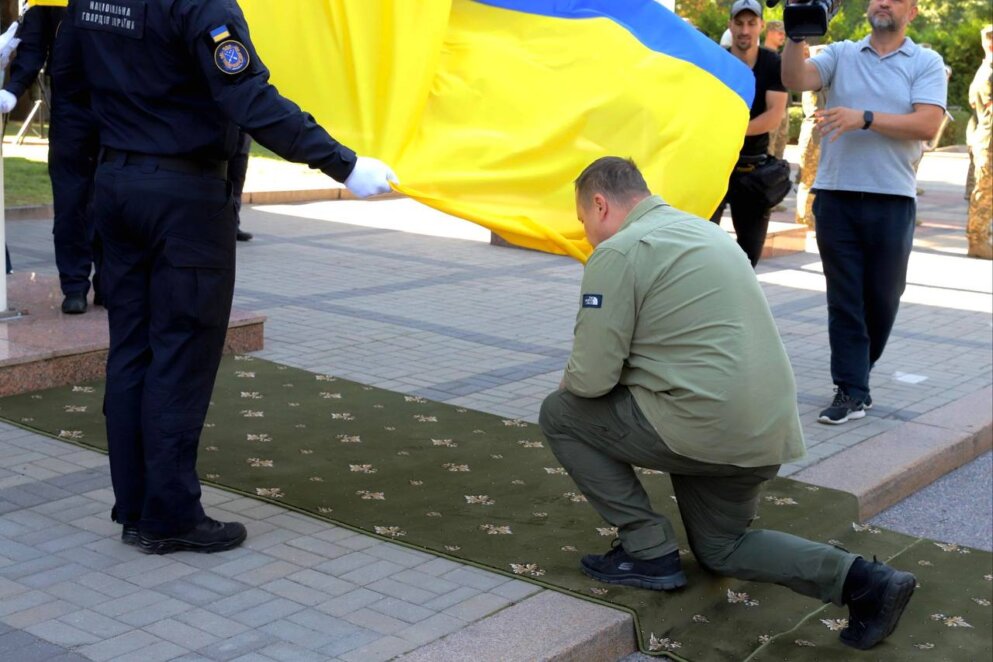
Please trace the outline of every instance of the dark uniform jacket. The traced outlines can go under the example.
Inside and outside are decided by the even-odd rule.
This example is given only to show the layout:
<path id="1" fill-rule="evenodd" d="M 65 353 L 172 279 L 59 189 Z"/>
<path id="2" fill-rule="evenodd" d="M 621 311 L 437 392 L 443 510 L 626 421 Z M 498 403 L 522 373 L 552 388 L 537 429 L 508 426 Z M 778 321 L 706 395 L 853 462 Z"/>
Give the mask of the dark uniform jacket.
<path id="1" fill-rule="evenodd" d="M 16 36 L 21 40 L 10 68 L 10 78 L 3 87 L 15 97 L 19 98 L 33 84 L 39 73 L 49 63 L 58 27 L 67 12 L 63 7 L 35 6 L 25 12 Z"/>
<path id="2" fill-rule="evenodd" d="M 336 141 L 308 115 L 269 84 L 269 72 L 254 49 L 244 15 L 235 0 L 71 0 L 53 65 L 53 76 L 64 75 L 67 80 L 84 80 L 90 89 L 92 107 L 99 121 L 101 145 L 118 150 L 145 154 L 227 161 L 237 152 L 239 126 L 267 148 L 286 159 L 307 164 L 342 182 L 353 170 L 356 158 L 354 152 Z"/>

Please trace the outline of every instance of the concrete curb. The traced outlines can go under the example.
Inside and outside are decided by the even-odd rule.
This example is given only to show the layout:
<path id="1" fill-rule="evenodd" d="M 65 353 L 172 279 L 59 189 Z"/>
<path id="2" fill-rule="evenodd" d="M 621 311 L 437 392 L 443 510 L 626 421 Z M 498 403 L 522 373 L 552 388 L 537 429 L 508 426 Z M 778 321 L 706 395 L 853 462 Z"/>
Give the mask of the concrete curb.
<path id="1" fill-rule="evenodd" d="M 859 517 L 862 522 L 993 448 L 993 415 L 989 409 L 993 398 L 993 387 L 987 387 L 850 448 L 794 475 L 792 479 L 855 494 L 859 501 Z M 409 662 L 450 662 L 472 659 L 476 662 L 501 661 L 579 662 L 589 660 L 617 660 L 637 650 L 633 618 L 627 612 L 601 606 L 551 591 L 543 592 L 440 640 L 419 648 L 400 659 Z"/>
<path id="2" fill-rule="evenodd" d="M 286 204 L 321 201 L 346 200 L 355 200 L 359 199 L 346 188 L 342 187 L 330 187 L 318 189 L 286 190 L 266 191 L 257 191 L 243 192 L 243 204 Z M 400 193 L 392 192 L 370 198 L 374 200 L 397 199 L 407 197 Z"/>
<path id="3" fill-rule="evenodd" d="M 793 479 L 854 494 L 859 499 L 859 515 L 862 520 L 869 518 L 993 448 L 993 424 L 990 405 L 993 400 L 993 387 L 987 387 L 850 448 L 793 475 Z"/>
<path id="4" fill-rule="evenodd" d="M 585 662 L 593 660 L 616 660 L 637 650 L 632 616 L 625 612 L 546 590 L 448 636 L 421 647 L 401 657 L 404 662 L 519 662 Z"/>
<path id="5" fill-rule="evenodd" d="M 359 199 L 346 188 L 329 187 L 320 189 L 285 190 L 267 191 L 248 191 L 243 193 L 243 203 L 256 205 L 267 204 L 289 204 L 322 201 L 347 200 Z M 13 207 L 5 209 L 5 219 L 9 221 L 34 220 L 51 220 L 54 215 L 53 205 L 48 205 Z M 372 200 L 398 199 L 407 197 L 400 193 L 392 192 L 373 197 Z"/>
<path id="6" fill-rule="evenodd" d="M 26 206 L 6 208 L 4 211 L 5 220 L 9 221 L 32 220 L 45 220 L 52 219 L 54 215 L 53 205 L 48 205 Z"/>

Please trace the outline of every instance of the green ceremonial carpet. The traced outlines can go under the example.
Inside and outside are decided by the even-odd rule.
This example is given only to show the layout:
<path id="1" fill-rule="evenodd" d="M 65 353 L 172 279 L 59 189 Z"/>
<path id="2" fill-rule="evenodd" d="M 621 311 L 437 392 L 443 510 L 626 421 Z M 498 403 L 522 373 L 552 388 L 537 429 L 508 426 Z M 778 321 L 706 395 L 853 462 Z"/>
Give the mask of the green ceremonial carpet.
<path id="1" fill-rule="evenodd" d="M 915 573 L 920 585 L 895 634 L 869 653 L 858 653 L 836 641 L 848 611 L 799 596 L 779 586 L 718 578 L 700 569 L 689 550 L 681 550 L 690 587 L 673 594 L 600 584 L 577 570 L 582 553 L 607 551 L 615 532 L 600 520 L 553 457 L 537 426 L 295 369 L 247 356 L 224 358 L 200 448 L 200 474 L 204 481 L 419 549 L 530 581 L 574 596 L 630 611 L 635 616 L 642 651 L 687 660 L 991 660 L 993 561 L 991 554 L 854 524 L 857 503 L 852 495 L 782 479 L 768 483 L 756 525 L 833 543 Z M 0 399 L 0 416 L 20 426 L 92 448 L 105 449 L 101 382 Z M 668 478 L 659 472 L 638 470 L 657 507 L 672 519 L 684 541 Z"/>

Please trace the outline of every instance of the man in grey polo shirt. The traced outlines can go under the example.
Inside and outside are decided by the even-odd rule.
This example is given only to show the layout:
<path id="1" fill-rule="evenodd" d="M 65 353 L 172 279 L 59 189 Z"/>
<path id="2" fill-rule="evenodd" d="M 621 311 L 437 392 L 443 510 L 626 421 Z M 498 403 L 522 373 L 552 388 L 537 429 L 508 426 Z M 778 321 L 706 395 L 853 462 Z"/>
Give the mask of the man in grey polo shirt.
<path id="1" fill-rule="evenodd" d="M 674 529 L 667 517 L 655 512 L 631 465 L 669 472 L 690 546 L 701 565 L 721 575 L 780 584 L 804 595 L 850 607 L 849 626 L 840 634 L 843 643 L 864 650 L 892 633 L 916 585 L 914 576 L 834 547 L 781 532 L 751 528 L 762 484 L 776 475 L 780 466 L 805 454 L 792 371 L 768 304 L 745 254 L 718 226 L 673 208 L 651 194 L 633 161 L 607 156 L 588 166 L 576 181 L 576 211 L 594 251 L 585 267 L 573 346 L 560 390 L 545 398 L 538 420 L 554 454 L 598 513 L 618 530 L 619 544 L 603 555 L 586 555 L 581 561 L 581 571 L 600 581 L 657 590 L 674 590 L 686 585 Z"/>
<path id="2" fill-rule="evenodd" d="M 827 284 L 832 379 L 836 387 L 834 401 L 820 413 L 819 422 L 836 425 L 864 416 L 871 403 L 868 375 L 886 345 L 906 282 L 907 265 L 912 247 L 916 213 L 916 180 L 914 164 L 921 152 L 921 142 L 933 138 L 940 126 L 946 106 L 947 78 L 941 56 L 932 50 L 922 49 L 906 36 L 907 25 L 917 16 L 917 0 L 870 0 L 867 11 L 872 34 L 859 42 L 844 41 L 830 44 L 810 59 L 804 59 L 802 44 L 788 40 L 782 56 L 782 79 L 787 88 L 798 91 L 823 91 L 826 108 L 814 114 L 822 135 L 820 162 L 814 186 L 817 196 L 813 206 L 818 244 Z"/>

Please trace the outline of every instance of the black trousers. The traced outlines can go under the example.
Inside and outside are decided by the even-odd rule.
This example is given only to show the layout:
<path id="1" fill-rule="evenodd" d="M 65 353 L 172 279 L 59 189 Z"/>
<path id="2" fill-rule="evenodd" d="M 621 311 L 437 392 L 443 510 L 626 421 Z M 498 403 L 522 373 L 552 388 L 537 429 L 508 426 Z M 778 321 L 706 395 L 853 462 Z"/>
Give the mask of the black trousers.
<path id="1" fill-rule="evenodd" d="M 104 262 L 101 281 L 109 319 L 110 345 L 107 367 L 107 389 L 104 403 L 115 504 L 112 517 L 120 523 L 137 523 L 142 531 L 165 534 L 187 531 L 204 517 L 196 468 L 198 445 L 224 343 L 233 293 L 235 273 L 235 227 L 231 189 L 224 174 L 169 171 L 150 162 L 131 166 L 122 155 L 99 165 L 95 178 L 94 215 L 104 244 Z"/>
<path id="2" fill-rule="evenodd" d="M 901 296 L 905 289 L 907 269 L 915 229 L 916 205 L 915 199 L 904 196 L 825 190 L 817 190 L 813 207 L 817 241 L 826 280 L 832 381 L 852 397 L 861 399 L 869 394 L 869 372 L 882 354 L 895 321 Z"/>
<path id="3" fill-rule="evenodd" d="M 727 193 L 710 220 L 719 225 L 725 208 L 730 203 L 732 220 L 738 244 L 746 254 L 753 267 L 757 265 L 761 257 L 768 229 L 771 211 L 762 201 L 756 200 L 754 196 L 742 190 L 737 181 L 741 174 L 736 169 L 731 175 Z"/>
<path id="4" fill-rule="evenodd" d="M 90 288 L 91 271 L 95 272 L 92 280 L 97 284 L 100 265 L 100 242 L 95 233 L 90 207 L 94 175 L 99 148 L 99 142 L 95 122 L 89 109 L 62 99 L 56 94 L 52 101 L 48 169 L 52 183 L 54 215 L 53 232 L 55 257 L 62 291 L 64 295 L 79 294 L 86 295 Z"/>

